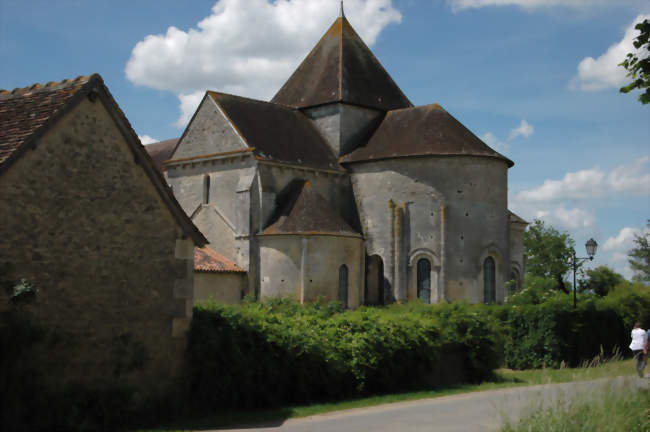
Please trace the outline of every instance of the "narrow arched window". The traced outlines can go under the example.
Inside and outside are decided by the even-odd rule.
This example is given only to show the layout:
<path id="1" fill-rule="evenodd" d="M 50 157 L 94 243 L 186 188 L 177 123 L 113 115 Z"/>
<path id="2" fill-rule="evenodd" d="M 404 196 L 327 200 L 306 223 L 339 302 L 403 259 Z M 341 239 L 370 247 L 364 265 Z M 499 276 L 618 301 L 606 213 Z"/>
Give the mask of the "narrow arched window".
<path id="1" fill-rule="evenodd" d="M 496 300 L 496 281 L 495 262 L 492 257 L 487 257 L 484 262 L 483 268 L 484 282 L 484 302 L 487 304 L 494 303 Z"/>
<path id="2" fill-rule="evenodd" d="M 348 269 L 346 265 L 341 265 L 339 269 L 339 279 L 338 296 L 339 302 L 340 300 L 347 309 L 348 304 Z"/>
<path id="3" fill-rule="evenodd" d="M 206 174 L 203 179 L 203 192 L 202 203 L 204 204 L 208 204 L 209 200 L 210 186 L 210 176 Z"/>
<path id="4" fill-rule="evenodd" d="M 428 304 L 431 302 L 431 262 L 427 259 L 423 258 L 417 261 L 417 296 L 423 303 Z"/>

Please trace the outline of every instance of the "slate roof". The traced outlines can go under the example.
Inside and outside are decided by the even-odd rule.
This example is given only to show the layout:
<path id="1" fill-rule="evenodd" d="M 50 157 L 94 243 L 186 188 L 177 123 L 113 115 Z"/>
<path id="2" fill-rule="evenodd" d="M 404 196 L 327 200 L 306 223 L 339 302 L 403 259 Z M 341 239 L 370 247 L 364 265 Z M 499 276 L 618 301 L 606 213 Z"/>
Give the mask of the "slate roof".
<path id="1" fill-rule="evenodd" d="M 141 165 L 185 234 L 191 237 L 196 245 L 201 246 L 207 243 L 206 239 L 185 213 L 173 195 L 161 173 L 154 167 L 154 163 L 145 150 L 128 120 L 110 93 L 99 73 L 88 76 L 81 76 L 72 80 L 67 79 L 60 82 L 51 82 L 45 85 L 35 84 L 29 87 L 15 89 L 11 91 L 0 90 L 0 176 L 27 150 L 35 148 L 38 140 L 60 119 L 86 97 L 92 100 L 100 100 L 111 114 L 122 132 L 137 162 Z"/>
<path id="2" fill-rule="evenodd" d="M 263 232 L 263 235 L 283 234 L 326 235 L 348 236 L 361 237 L 354 229 L 344 221 L 342 217 L 331 209 L 326 201 L 320 194 L 313 190 L 311 183 L 301 179 L 293 180 L 279 195 L 277 201 L 276 212 Z"/>
<path id="3" fill-rule="evenodd" d="M 208 246 L 194 248 L 194 270 L 198 272 L 225 273 L 247 273 L 233 261 L 216 252 Z"/>
<path id="4" fill-rule="evenodd" d="M 495 158 L 505 161 L 511 168 L 514 163 L 488 146 L 438 104 L 389 111 L 366 145 L 338 159 L 341 164 L 356 162 L 377 160 L 400 157 L 432 155 L 447 156 L 474 156 Z"/>
<path id="5" fill-rule="evenodd" d="M 164 162 L 170 159 L 172 154 L 179 139 L 180 138 L 176 138 L 149 144 L 143 146 L 153 161 L 156 168 L 159 172 L 163 173 L 165 169 L 163 163 Z"/>
<path id="6" fill-rule="evenodd" d="M 383 110 L 411 107 L 411 103 L 392 79 L 371 51 L 356 33 L 345 17 L 340 17 L 333 24 L 292 75 L 274 97 L 271 102 L 302 108 L 336 102 L 343 102 Z"/>
<path id="7" fill-rule="evenodd" d="M 508 209 L 509 218 L 511 222 L 516 223 L 528 225 L 530 223 L 525 220 L 511 211 L 509 210 Z"/>
<path id="8" fill-rule="evenodd" d="M 248 146 L 253 148 L 256 155 L 262 159 L 327 169 L 342 170 L 334 154 L 310 120 L 297 109 L 281 105 L 217 92 L 209 91 L 208 95 L 218 104 L 246 142 Z"/>

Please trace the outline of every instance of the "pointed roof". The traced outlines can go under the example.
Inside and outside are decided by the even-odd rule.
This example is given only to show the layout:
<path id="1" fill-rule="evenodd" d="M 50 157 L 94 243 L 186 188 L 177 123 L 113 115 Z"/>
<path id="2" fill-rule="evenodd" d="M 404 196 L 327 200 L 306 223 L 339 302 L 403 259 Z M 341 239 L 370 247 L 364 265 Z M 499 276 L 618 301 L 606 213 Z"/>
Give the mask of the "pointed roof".
<path id="1" fill-rule="evenodd" d="M 343 15 L 337 19 L 288 80 L 273 98 L 272 102 L 301 108 L 331 103 L 341 102 L 384 110 L 412 107 L 412 105 Z"/>
<path id="2" fill-rule="evenodd" d="M 351 236 L 360 237 L 360 234 L 347 224 L 337 212 L 332 211 L 327 202 L 320 194 L 314 191 L 310 182 L 300 179 L 291 182 L 277 198 L 277 209 L 270 222 L 263 232 L 264 235 L 283 234 L 322 235 Z"/>
<path id="3" fill-rule="evenodd" d="M 179 138 L 175 138 L 144 145 L 145 149 L 153 161 L 155 166 L 159 172 L 163 173 L 165 170 L 163 163 L 171 158 Z"/>
<path id="4" fill-rule="evenodd" d="M 389 111 L 367 144 L 340 158 L 341 163 L 368 161 L 402 157 L 431 155 L 436 156 L 474 156 L 495 158 L 503 160 L 510 168 L 514 165 L 512 161 L 494 150 L 487 145 L 438 104 Z"/>
<path id="5" fill-rule="evenodd" d="M 37 148 L 38 140 L 42 137 L 60 120 L 86 98 L 92 101 L 101 101 L 122 133 L 134 156 L 135 161 L 141 166 L 164 202 L 185 234 L 191 238 L 198 247 L 207 243 L 206 239 L 185 213 L 169 188 L 163 176 L 156 168 L 153 161 L 144 148 L 125 115 L 105 85 L 99 73 L 88 76 L 80 76 L 73 80 L 67 79 L 60 82 L 50 82 L 44 85 L 36 84 L 28 87 L 11 90 L 0 90 L 0 176 L 6 171 L 28 150 Z"/>
<path id="6" fill-rule="evenodd" d="M 257 157 L 266 160 L 303 165 L 321 169 L 342 170 L 335 156 L 314 125 L 301 111 L 291 107 L 217 92 L 210 91 L 206 92 L 220 107 L 248 146 L 252 148 Z"/>

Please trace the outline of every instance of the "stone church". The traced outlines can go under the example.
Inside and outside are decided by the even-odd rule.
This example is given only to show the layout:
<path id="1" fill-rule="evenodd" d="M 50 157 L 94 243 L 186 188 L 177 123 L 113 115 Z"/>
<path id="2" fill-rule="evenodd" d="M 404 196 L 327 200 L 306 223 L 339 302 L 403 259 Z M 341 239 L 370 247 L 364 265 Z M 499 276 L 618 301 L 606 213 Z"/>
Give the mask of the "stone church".
<path id="1" fill-rule="evenodd" d="M 241 292 L 258 298 L 286 296 L 305 302 L 318 299 L 339 300 L 349 307 L 420 299 L 426 303 L 459 300 L 490 303 L 504 301 L 508 286 L 519 286 L 524 270 L 522 235 L 527 223 L 507 209 L 507 173 L 513 162 L 489 147 L 438 104 L 414 107 L 343 15 L 337 19 L 269 103 L 208 90 L 181 138 L 171 146 L 163 169 L 176 198 L 216 251 L 235 262 L 246 273 Z"/>

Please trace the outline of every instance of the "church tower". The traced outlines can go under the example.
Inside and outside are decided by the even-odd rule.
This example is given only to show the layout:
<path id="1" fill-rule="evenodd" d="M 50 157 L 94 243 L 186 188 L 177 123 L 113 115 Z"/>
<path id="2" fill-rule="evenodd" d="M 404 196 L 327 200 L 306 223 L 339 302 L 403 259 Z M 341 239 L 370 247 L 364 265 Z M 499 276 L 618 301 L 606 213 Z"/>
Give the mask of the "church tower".
<path id="1" fill-rule="evenodd" d="M 402 92 L 359 36 L 342 13 L 270 102 L 291 106 L 299 109 L 312 120 L 337 156 L 348 154 L 368 140 L 388 110 L 412 107 L 411 103 Z"/>

